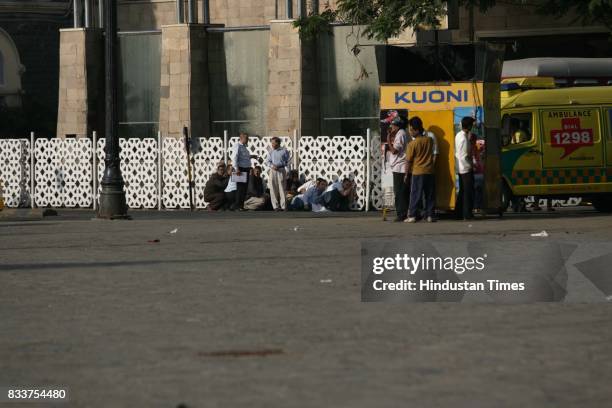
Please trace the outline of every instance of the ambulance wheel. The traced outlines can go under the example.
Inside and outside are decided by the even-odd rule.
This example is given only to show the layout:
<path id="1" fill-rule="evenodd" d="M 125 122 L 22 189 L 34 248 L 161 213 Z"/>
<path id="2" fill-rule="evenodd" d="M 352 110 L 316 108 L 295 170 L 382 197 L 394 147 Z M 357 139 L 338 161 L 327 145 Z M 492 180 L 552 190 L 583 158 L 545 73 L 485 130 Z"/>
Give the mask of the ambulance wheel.
<path id="1" fill-rule="evenodd" d="M 500 215 L 507 211 L 510 206 L 511 201 L 513 197 L 512 191 L 511 190 L 505 182 L 502 185 L 501 202 Z"/>
<path id="2" fill-rule="evenodd" d="M 607 213 L 611 213 L 612 211 L 612 196 L 602 196 L 598 197 L 594 197 L 592 201 L 592 204 L 595 209 L 600 212 Z"/>

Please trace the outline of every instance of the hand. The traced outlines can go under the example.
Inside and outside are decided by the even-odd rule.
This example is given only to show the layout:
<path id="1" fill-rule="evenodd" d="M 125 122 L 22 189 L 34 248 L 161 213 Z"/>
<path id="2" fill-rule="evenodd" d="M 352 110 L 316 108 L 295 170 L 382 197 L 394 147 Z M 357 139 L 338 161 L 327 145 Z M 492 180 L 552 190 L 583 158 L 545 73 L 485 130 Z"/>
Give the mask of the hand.
<path id="1" fill-rule="evenodd" d="M 241 174 L 242 174 L 240 170 L 237 170 L 235 174 L 237 175 L 235 176 L 241 176 Z"/>
<path id="2" fill-rule="evenodd" d="M 274 165 L 272 166 L 273 170 L 278 170 L 278 167 Z"/>

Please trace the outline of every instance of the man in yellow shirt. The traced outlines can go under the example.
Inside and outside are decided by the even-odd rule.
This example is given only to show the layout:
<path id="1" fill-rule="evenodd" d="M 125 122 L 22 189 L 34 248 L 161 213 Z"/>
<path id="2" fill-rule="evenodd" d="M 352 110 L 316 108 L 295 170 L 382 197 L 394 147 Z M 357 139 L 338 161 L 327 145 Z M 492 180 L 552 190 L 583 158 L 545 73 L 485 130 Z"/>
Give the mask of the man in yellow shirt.
<path id="1" fill-rule="evenodd" d="M 418 117 L 414 117 L 409 120 L 409 134 L 415 139 L 408 144 L 406 155 L 407 174 L 412 173 L 409 212 L 409 216 L 405 222 L 412 223 L 416 222 L 417 211 L 419 202 L 424 195 L 425 200 L 425 218 L 427 222 L 433 222 L 434 208 L 435 204 L 434 199 L 435 184 L 434 169 L 434 152 L 435 146 L 432 138 L 427 135 L 424 130 L 422 120 Z"/>

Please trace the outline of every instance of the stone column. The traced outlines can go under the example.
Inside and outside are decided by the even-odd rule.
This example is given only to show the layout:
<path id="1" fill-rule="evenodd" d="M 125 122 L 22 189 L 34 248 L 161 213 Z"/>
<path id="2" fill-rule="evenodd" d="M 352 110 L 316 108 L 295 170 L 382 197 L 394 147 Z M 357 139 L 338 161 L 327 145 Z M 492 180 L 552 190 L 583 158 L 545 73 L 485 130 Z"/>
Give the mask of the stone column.
<path id="1" fill-rule="evenodd" d="M 188 127 L 192 136 L 197 137 L 208 137 L 210 133 L 207 46 L 206 25 L 194 24 L 162 25 L 162 51 L 159 129 L 165 137 L 181 137 L 183 126 Z"/>
<path id="2" fill-rule="evenodd" d="M 302 42 L 297 29 L 292 26 L 293 20 L 272 20 L 270 25 L 268 93 L 267 100 L 267 126 L 269 135 L 291 135 L 294 129 L 298 130 L 298 135 L 318 135 L 319 124 L 318 97 L 318 86 L 314 44 Z"/>
<path id="3" fill-rule="evenodd" d="M 100 135 L 104 134 L 104 88 L 104 61 L 102 33 L 99 29 L 76 28 L 78 29 L 60 29 L 60 62 L 57 137 L 66 137 L 66 135 L 75 135 L 79 137 L 85 137 L 95 130 Z"/>

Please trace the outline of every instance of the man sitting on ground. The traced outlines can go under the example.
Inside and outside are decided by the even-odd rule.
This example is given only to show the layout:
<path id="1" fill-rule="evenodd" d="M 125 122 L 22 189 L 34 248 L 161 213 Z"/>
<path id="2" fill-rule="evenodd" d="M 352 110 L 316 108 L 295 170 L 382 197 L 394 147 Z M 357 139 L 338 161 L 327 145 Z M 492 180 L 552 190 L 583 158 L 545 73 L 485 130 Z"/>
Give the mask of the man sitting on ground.
<path id="1" fill-rule="evenodd" d="M 253 169 L 249 179 L 247 191 L 247 198 L 244 204 L 244 208 L 248 210 L 263 210 L 269 202 L 269 195 L 265 193 L 264 181 L 261 176 L 262 170 L 261 166 L 255 166 Z"/>
<path id="2" fill-rule="evenodd" d="M 324 195 L 324 199 L 325 207 L 330 211 L 349 211 L 350 207 L 356 196 L 355 183 L 348 178 L 344 178 L 341 182 L 337 181 L 330 185 Z"/>
<path id="3" fill-rule="evenodd" d="M 227 166 L 226 174 L 228 178 L 228 182 L 226 187 L 224 191 L 225 200 L 223 208 L 229 210 L 234 211 L 234 204 L 236 199 L 237 189 L 237 183 L 231 180 L 231 176 L 233 172 L 233 167 L 230 163 Z"/>
<path id="4" fill-rule="evenodd" d="M 216 211 L 222 208 L 225 201 L 225 196 L 224 191 L 226 188 L 230 177 L 226 173 L 226 166 L 224 162 L 219 162 L 216 172 L 211 175 L 205 185 L 204 192 L 204 201 L 208 203 L 208 211 Z"/>
<path id="5" fill-rule="evenodd" d="M 286 193 L 286 202 L 291 203 L 294 197 L 295 197 L 299 194 L 298 189 L 302 184 L 297 170 L 291 170 L 287 178 L 285 191 Z"/>

